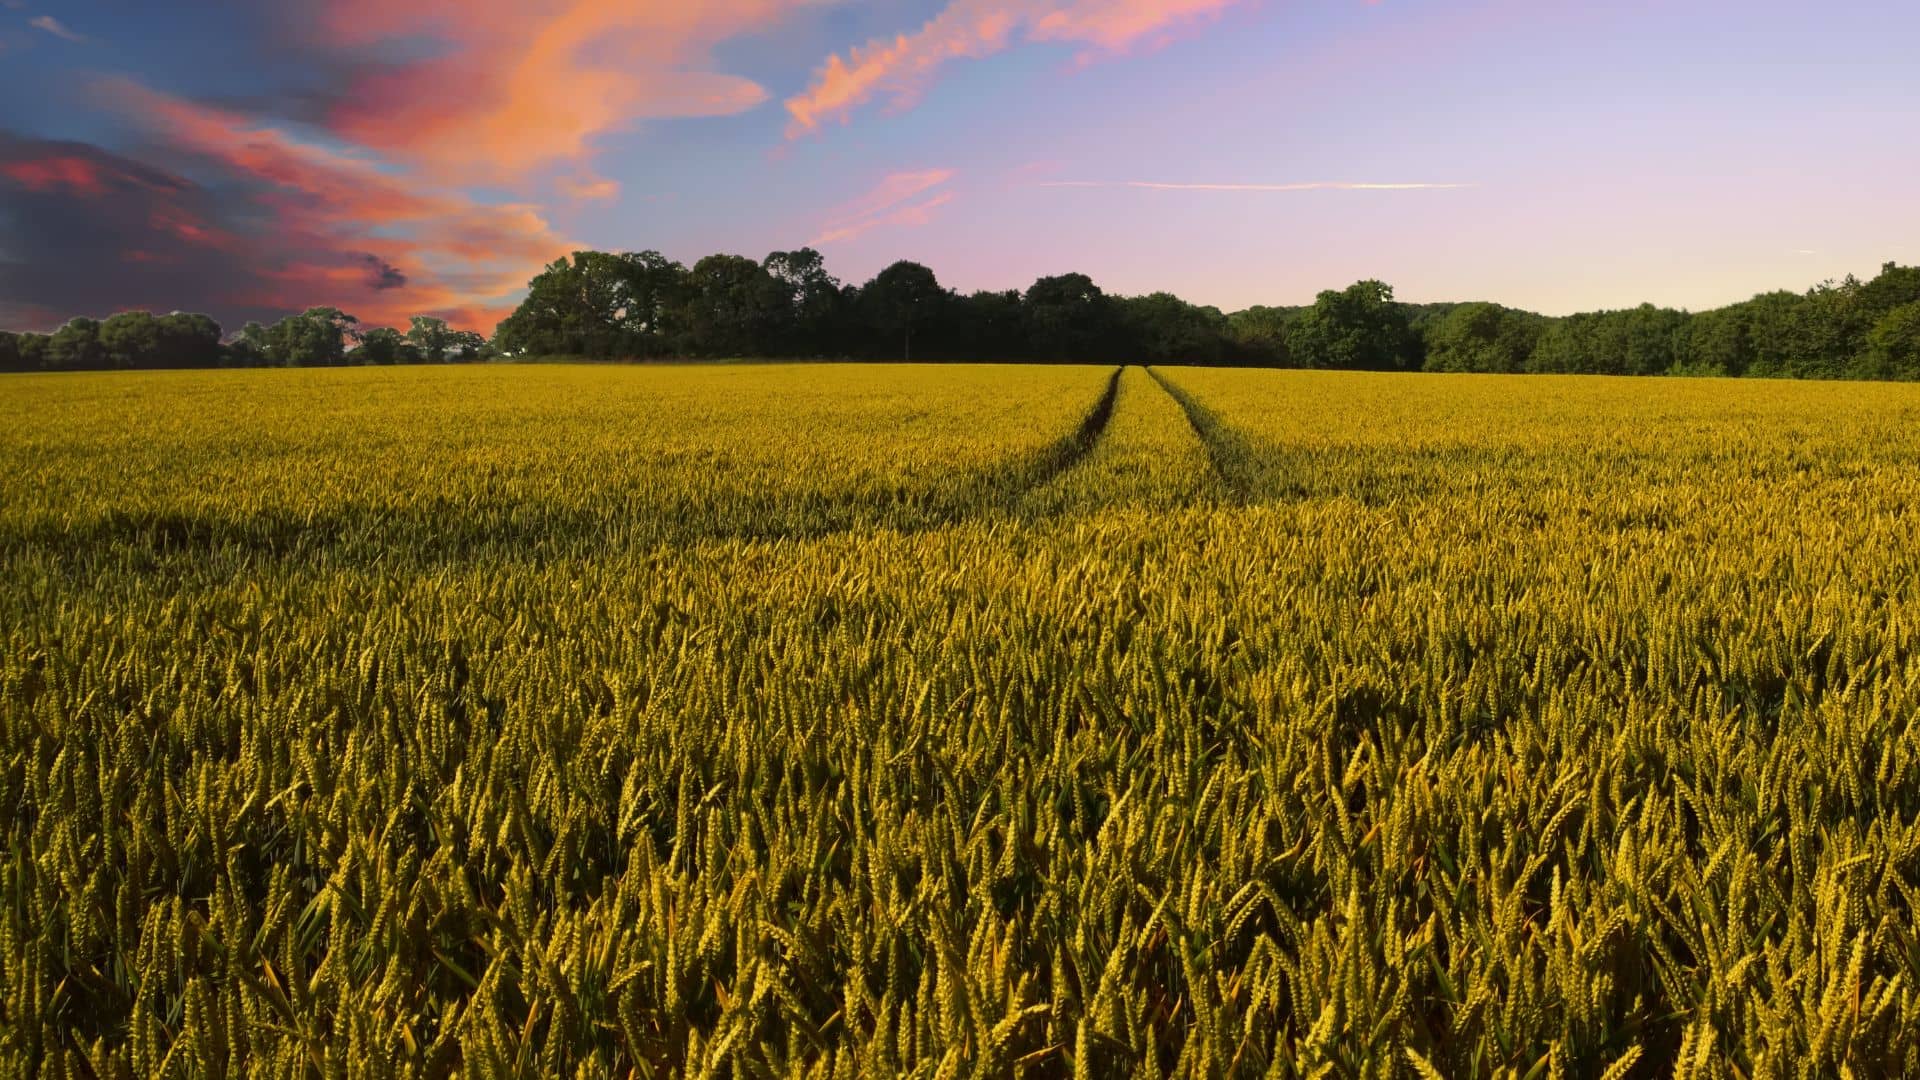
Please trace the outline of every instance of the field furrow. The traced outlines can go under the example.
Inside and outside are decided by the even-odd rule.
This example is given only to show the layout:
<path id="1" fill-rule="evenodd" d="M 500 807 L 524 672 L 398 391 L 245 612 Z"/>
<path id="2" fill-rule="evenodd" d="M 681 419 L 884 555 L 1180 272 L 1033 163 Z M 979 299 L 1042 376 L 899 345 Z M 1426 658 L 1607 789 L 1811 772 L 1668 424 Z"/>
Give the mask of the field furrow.
<path id="1" fill-rule="evenodd" d="M 1168 510 L 1207 503 L 1220 497 L 1219 488 L 1203 449 L 1178 407 L 1142 368 L 1130 366 L 1117 374 L 1112 418 L 1100 440 L 1077 467 L 1034 489 L 1022 502 L 1022 512 L 1031 517 L 1044 518 L 1120 509 Z"/>

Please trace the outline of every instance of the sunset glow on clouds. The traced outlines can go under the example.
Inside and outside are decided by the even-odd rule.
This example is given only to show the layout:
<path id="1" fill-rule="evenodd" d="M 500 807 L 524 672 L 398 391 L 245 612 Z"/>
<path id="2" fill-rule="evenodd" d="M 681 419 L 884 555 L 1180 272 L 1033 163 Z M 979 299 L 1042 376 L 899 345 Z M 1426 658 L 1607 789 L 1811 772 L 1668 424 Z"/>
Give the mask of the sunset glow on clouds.
<path id="1" fill-rule="evenodd" d="M 952 200 L 952 192 L 933 192 L 953 178 L 954 172 L 948 168 L 890 174 L 865 195 L 836 209 L 811 244 L 824 246 L 853 239 L 877 228 L 926 224 L 935 210 Z"/>
<path id="2" fill-rule="evenodd" d="M 768 92 L 749 78 L 710 69 L 707 58 L 714 45 L 741 32 L 764 26 L 795 5 L 774 0 L 580 0 L 543 4 L 509 0 L 429 0 L 397 6 L 388 0 L 333 0 L 321 16 L 327 29 L 358 45 L 424 35 L 441 48 L 432 56 L 366 74 L 352 83 L 327 119 L 337 134 L 447 175 L 476 174 L 489 179 L 519 176 L 557 161 L 575 161 L 591 156 L 594 138 L 650 119 L 724 116 L 748 110 L 768 99 Z"/>
<path id="3" fill-rule="evenodd" d="M 66 190 L 81 197 L 99 197 L 107 192 L 107 179 L 98 163 L 83 157 L 58 155 L 42 158 L 0 162 L 0 175 L 33 192 Z"/>
<path id="4" fill-rule="evenodd" d="M 815 243 L 842 280 L 861 282 L 897 257 L 923 261 L 956 288 L 1021 288 L 1040 275 L 1082 270 L 1112 292 L 1168 291 L 1222 307 L 1299 303 L 1360 277 L 1384 277 L 1410 299 L 1494 299 L 1553 312 L 1651 301 L 1696 307 L 1920 257 L 1920 216 L 1910 212 L 1920 150 L 1886 133 L 1920 126 L 1920 88 L 1903 45 L 1920 32 L 1920 7 L 1886 0 L 1819 10 L 1787 0 L 1537 5 L 1508 0 L 923 0 L 293 0 L 165 5 L 66 0 L 59 5 L 0 3 L 0 325 L 35 326 L 133 307 L 209 311 L 228 326 L 328 304 L 380 325 L 430 313 L 488 332 L 542 265 L 578 247 L 662 251 L 686 264 L 719 250 L 751 256 Z"/>
<path id="5" fill-rule="evenodd" d="M 216 236 L 234 235 L 224 246 L 260 260 L 257 285 L 230 298 L 244 307 L 295 307 L 320 297 L 374 324 L 403 324 L 410 314 L 432 313 L 482 323 L 510 307 L 506 296 L 523 285 L 529 270 L 569 248 L 534 207 L 514 204 L 486 204 L 380 166 L 376 161 L 303 140 L 247 116 L 167 96 L 129 81 L 115 80 L 101 85 L 98 96 L 148 128 L 173 150 L 207 162 L 248 187 L 247 207 L 271 220 L 272 246 L 194 222 L 167 230 L 190 243 L 214 246 Z"/>
<path id="6" fill-rule="evenodd" d="M 1076 43 L 1117 54 L 1233 5 L 1241 0 L 956 0 L 916 32 L 870 42 L 829 58 L 807 90 L 784 103 L 793 120 L 787 132 L 790 136 L 812 131 L 828 120 L 847 118 L 855 109 L 881 95 L 903 104 L 921 93 L 939 69 L 954 60 L 985 57 L 1006 48 L 1016 40 Z"/>

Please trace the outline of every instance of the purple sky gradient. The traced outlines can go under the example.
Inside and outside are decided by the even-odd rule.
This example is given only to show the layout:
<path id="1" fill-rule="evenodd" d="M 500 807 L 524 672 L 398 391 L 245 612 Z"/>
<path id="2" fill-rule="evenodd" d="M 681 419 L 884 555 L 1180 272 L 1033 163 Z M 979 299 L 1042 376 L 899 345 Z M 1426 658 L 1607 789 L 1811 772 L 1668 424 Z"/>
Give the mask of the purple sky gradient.
<path id="1" fill-rule="evenodd" d="M 1492 299 L 1553 314 L 1651 302 L 1700 309 L 1920 257 L 1920 6 L 1905 0 L 1837 4 L 1533 0 L 904 0 L 874 4 L 715 0 L 694 16 L 655 0 L 574 0 L 422 4 L 410 20 L 371 0 L 160 5 L 126 0 L 7 1 L 0 28 L 0 323 L 23 325 L 136 305 L 209 310 L 225 322 L 323 302 L 391 322 L 408 310 L 436 310 L 483 325 L 516 299 L 508 283 L 570 246 L 660 250 L 685 262 L 720 250 L 754 256 L 817 241 L 837 276 L 857 283 L 898 257 L 922 261 L 959 289 L 1023 287 L 1042 274 L 1081 270 L 1112 292 L 1168 291 L 1223 308 L 1310 302 L 1316 291 L 1379 276 L 1408 301 Z M 475 271 L 461 235 L 511 233 L 511 258 Z M 253 152 L 262 139 L 315 166 L 318 177 L 287 176 Z M 376 202 L 337 180 L 364 166 L 395 188 Z M 60 243 L 57 228 L 92 215 L 85 243 Z"/>

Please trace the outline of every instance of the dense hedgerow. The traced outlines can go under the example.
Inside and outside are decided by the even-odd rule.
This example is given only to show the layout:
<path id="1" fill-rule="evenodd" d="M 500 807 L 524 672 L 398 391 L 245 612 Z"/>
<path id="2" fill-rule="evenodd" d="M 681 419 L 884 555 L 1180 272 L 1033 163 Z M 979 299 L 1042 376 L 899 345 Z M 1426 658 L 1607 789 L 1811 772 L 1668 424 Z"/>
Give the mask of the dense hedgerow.
<path id="1" fill-rule="evenodd" d="M 1249 372 L 816 366 L 724 369 L 510 368 L 45 377 L 0 384 L 0 563 L 0 1058 L 12 1075 L 1366 1076 L 1527 1077 L 1920 1075 L 1920 731 L 1920 392 L 1869 386 Z"/>

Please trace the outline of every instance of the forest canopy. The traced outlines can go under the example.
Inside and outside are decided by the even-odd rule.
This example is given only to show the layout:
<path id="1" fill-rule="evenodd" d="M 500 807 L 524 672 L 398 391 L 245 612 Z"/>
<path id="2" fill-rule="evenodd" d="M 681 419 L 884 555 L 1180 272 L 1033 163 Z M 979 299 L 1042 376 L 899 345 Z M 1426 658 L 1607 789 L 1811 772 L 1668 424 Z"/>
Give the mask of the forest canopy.
<path id="1" fill-rule="evenodd" d="M 943 286 L 928 266 L 897 261 L 863 284 L 843 284 L 829 273 L 818 250 L 773 251 L 762 260 L 711 254 L 688 267 L 656 252 L 578 252 L 547 265 L 529 284 L 528 295 L 489 337 L 417 315 L 406 329 L 366 326 L 338 308 L 315 307 L 268 325 L 249 323 L 231 336 L 205 314 L 121 312 L 103 320 L 76 318 L 49 334 L 0 332 L 0 371 L 431 363 L 558 357 L 609 360 L 726 358 L 1143 363 L 1414 371 L 1920 379 L 1920 268 L 1887 263 L 1871 280 L 1828 281 L 1802 292 L 1778 291 L 1698 313 L 1652 306 L 1549 317 L 1489 302 L 1416 304 L 1398 302 L 1390 285 L 1373 279 L 1320 293 L 1310 306 L 1256 306 L 1228 314 L 1160 291 L 1139 297 L 1109 294 L 1080 272 L 1041 277 L 1024 290 L 960 292 Z"/>

